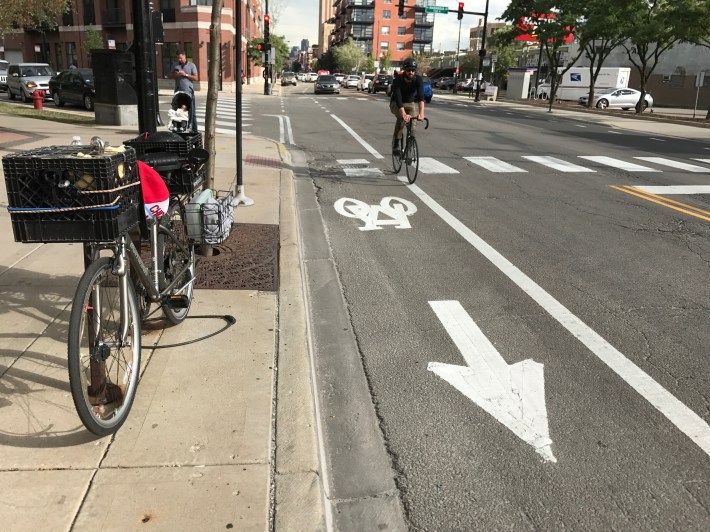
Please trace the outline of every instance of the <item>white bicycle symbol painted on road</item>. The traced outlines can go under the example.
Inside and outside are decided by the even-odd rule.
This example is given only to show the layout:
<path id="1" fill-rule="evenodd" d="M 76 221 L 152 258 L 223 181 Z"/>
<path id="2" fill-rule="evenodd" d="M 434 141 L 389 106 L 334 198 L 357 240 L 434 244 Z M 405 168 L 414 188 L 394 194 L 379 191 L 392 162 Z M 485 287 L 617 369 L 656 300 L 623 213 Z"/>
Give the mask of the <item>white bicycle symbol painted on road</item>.
<path id="1" fill-rule="evenodd" d="M 361 219 L 366 224 L 358 228 L 362 231 L 366 231 L 382 229 L 382 226 L 391 225 L 398 229 L 402 229 L 411 228 L 408 218 L 417 211 L 417 207 L 412 203 L 402 198 L 390 197 L 386 197 L 381 200 L 380 205 L 371 205 L 359 200 L 351 198 L 342 198 L 336 201 L 334 205 L 335 211 L 346 217 Z M 380 214 L 390 218 L 380 219 Z"/>

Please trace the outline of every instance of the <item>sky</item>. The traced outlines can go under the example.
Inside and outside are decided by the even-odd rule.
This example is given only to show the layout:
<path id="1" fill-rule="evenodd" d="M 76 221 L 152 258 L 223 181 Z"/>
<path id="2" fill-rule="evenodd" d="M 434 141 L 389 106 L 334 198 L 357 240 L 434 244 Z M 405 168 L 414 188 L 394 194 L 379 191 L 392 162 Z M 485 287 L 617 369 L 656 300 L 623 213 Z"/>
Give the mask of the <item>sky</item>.
<path id="1" fill-rule="evenodd" d="M 269 0 L 269 9 L 273 14 L 278 9 L 279 15 L 276 26 L 271 32 L 280 35 L 284 35 L 290 47 L 299 46 L 303 38 L 307 38 L 311 45 L 316 44 L 318 39 L 318 18 L 319 4 L 317 0 Z M 454 13 L 436 15 L 435 20 L 432 47 L 435 51 L 440 50 L 450 51 L 456 49 L 459 28 L 459 24 L 455 12 L 458 7 L 458 0 L 437 0 L 437 5 L 449 7 Z M 481 16 L 465 14 L 461 22 L 461 49 L 467 48 L 468 28 L 477 26 Z M 509 3 L 509 0 L 489 0 L 488 17 L 488 22 L 495 22 L 496 17 L 500 16 Z M 486 0 L 464 0 L 464 11 L 485 12 Z M 392 0 L 395 11 L 398 0 Z"/>

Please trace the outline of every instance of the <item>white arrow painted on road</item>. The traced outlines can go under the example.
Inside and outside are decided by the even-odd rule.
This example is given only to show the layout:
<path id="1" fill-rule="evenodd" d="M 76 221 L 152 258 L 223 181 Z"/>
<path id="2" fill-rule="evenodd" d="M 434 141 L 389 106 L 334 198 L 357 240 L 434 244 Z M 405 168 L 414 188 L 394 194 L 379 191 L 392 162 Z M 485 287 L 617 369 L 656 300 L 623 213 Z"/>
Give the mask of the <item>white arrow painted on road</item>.
<path id="1" fill-rule="evenodd" d="M 532 446 L 545 462 L 557 462 L 552 452 L 544 394 L 544 366 L 530 359 L 509 366 L 458 301 L 430 301 L 430 305 L 460 351 L 467 365 L 461 366 L 432 362 L 428 363 L 428 369 L 449 383 L 508 428 L 521 439 Z"/>

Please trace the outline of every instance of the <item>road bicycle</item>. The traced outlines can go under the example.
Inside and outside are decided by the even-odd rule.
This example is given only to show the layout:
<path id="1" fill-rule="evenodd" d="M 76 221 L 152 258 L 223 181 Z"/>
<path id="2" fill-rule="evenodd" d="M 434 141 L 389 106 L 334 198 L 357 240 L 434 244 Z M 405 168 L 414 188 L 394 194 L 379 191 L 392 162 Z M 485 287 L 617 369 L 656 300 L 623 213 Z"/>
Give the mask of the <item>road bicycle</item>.
<path id="1" fill-rule="evenodd" d="M 72 303 L 68 337 L 68 365 L 71 394 L 78 414 L 85 427 L 94 434 L 103 436 L 115 433 L 126 420 L 133 404 L 140 375 L 141 351 L 141 323 L 149 315 L 151 304 L 157 304 L 170 324 L 179 324 L 186 318 L 192 302 L 195 279 L 195 244 L 189 237 L 185 221 L 188 196 L 172 194 L 167 212 L 160 218 L 152 217 L 140 222 L 142 236 L 148 236 L 150 257 L 146 266 L 140 252 L 140 235 L 136 246 L 135 231 L 124 230 L 112 243 L 84 243 L 86 269 L 80 280 Z M 191 172 L 203 166 L 209 156 L 205 150 L 196 147 L 187 155 Z M 108 250 L 110 256 L 100 256 Z"/>
<path id="2" fill-rule="evenodd" d="M 403 142 L 402 138 L 398 139 L 397 147 L 392 149 L 392 159 L 394 172 L 397 173 L 401 170 L 402 164 L 404 163 L 409 184 L 414 184 L 418 173 L 419 163 L 419 158 L 418 145 L 415 137 L 412 133 L 413 126 L 411 122 L 415 119 L 413 118 L 406 122 L 406 137 L 404 140 L 404 147 L 402 146 Z M 428 117 L 422 120 L 425 124 L 424 129 L 428 129 L 429 123 Z"/>

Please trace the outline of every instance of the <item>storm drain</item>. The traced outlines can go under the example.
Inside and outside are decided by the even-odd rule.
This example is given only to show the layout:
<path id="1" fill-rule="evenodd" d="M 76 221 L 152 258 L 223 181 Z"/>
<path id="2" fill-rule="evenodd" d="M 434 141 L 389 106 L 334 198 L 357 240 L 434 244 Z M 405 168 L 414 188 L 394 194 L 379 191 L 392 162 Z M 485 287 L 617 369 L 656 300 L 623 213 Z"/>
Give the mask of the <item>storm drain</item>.
<path id="1" fill-rule="evenodd" d="M 197 256 L 196 288 L 246 290 L 277 291 L 279 284 L 279 226 L 270 224 L 238 224 L 233 225 L 230 235 L 224 243 L 213 246 L 214 255 L 209 257 Z"/>

